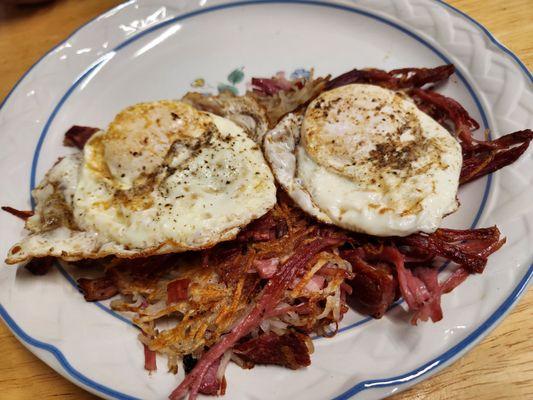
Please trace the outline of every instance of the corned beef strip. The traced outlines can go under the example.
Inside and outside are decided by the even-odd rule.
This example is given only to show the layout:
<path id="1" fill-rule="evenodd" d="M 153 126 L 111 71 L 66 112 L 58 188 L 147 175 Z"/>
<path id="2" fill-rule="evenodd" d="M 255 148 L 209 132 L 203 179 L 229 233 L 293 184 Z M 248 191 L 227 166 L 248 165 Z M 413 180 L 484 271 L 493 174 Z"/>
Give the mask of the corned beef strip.
<path id="1" fill-rule="evenodd" d="M 460 182 L 462 184 L 472 181 L 502 168 L 513 163 L 526 151 L 533 137 L 533 131 L 528 129 L 508 134 L 492 141 L 476 141 L 469 147 L 463 148 L 463 163 L 461 171 Z"/>
<path id="2" fill-rule="evenodd" d="M 253 91 L 266 95 L 273 95 L 280 91 L 288 91 L 293 89 L 293 85 L 291 81 L 288 81 L 283 75 L 279 74 L 272 78 L 252 78 L 251 82 Z"/>
<path id="3" fill-rule="evenodd" d="M 90 302 L 93 301 L 105 300 L 114 296 L 118 293 L 118 289 L 115 284 L 114 280 L 106 276 L 94 279 L 80 278 L 77 282 L 79 287 L 83 293 L 85 300 Z"/>
<path id="4" fill-rule="evenodd" d="M 424 233 L 413 234 L 404 238 L 398 239 L 397 243 L 414 247 L 427 252 L 432 253 L 461 265 L 471 273 L 478 273 L 482 272 L 486 264 L 489 255 L 500 248 L 505 243 L 505 239 L 500 239 L 500 232 L 497 227 L 468 230 L 439 229 L 434 233 L 429 235 Z"/>
<path id="5" fill-rule="evenodd" d="M 454 73 L 455 68 L 452 64 L 439 66 L 435 68 L 405 68 L 392 70 L 388 72 L 378 69 L 354 69 L 339 76 L 328 82 L 326 90 L 329 90 L 350 84 L 359 83 L 376 85 L 394 90 L 422 87 L 426 84 L 439 82 L 445 80 Z"/>
<path id="6" fill-rule="evenodd" d="M 224 395 L 226 387 L 226 381 L 224 376 L 221 381 L 217 379 L 217 373 L 221 363 L 221 357 L 214 362 L 210 366 L 207 370 L 206 374 L 204 375 L 198 390 L 199 393 L 212 396 L 219 395 Z"/>
<path id="7" fill-rule="evenodd" d="M 11 214 L 25 221 L 30 217 L 34 215 L 34 211 L 19 210 L 12 207 L 6 206 L 2 206 L 1 208 L 2 210 Z"/>
<path id="8" fill-rule="evenodd" d="M 63 144 L 68 147 L 75 147 L 82 150 L 85 144 L 90 138 L 90 137 L 100 129 L 97 128 L 73 125 L 65 134 L 64 137 Z"/>
<path id="9" fill-rule="evenodd" d="M 296 369 L 308 366 L 311 364 L 309 349 L 306 342 L 311 339 L 306 335 L 295 332 L 290 332 L 280 336 L 272 332 L 270 332 L 237 344 L 233 349 L 233 353 L 237 355 L 246 362 L 248 367 L 252 368 L 255 364 L 278 365 L 292 369 Z"/>
<path id="10" fill-rule="evenodd" d="M 448 278 L 445 282 L 441 284 L 441 292 L 444 294 L 451 292 L 455 288 L 461 284 L 469 275 L 468 271 L 462 267 L 457 268 Z"/>
<path id="11" fill-rule="evenodd" d="M 446 80 L 455 72 L 455 68 L 453 64 L 448 64 L 432 68 L 402 68 L 389 71 L 389 74 L 398 80 L 398 88 L 408 88 L 415 87 L 419 88 L 430 83 L 437 83 Z"/>
<path id="12" fill-rule="evenodd" d="M 419 310 L 416 311 L 411 320 L 412 324 L 416 325 L 418 320 L 425 321 L 431 319 L 434 323 L 442 319 L 443 315 L 441 307 L 441 296 L 442 290 L 438 281 L 438 276 L 439 272 L 437 268 L 431 267 L 418 267 L 413 270 L 415 276 L 424 284 L 429 296 Z"/>
<path id="13" fill-rule="evenodd" d="M 287 230 L 288 228 L 286 222 L 282 220 L 274 218 L 270 212 L 249 224 L 239 235 L 237 239 L 238 241 L 249 242 L 247 241 L 256 242 L 262 242 L 280 238 L 287 234 Z"/>
<path id="14" fill-rule="evenodd" d="M 25 265 L 25 268 L 33 274 L 39 276 L 44 275 L 49 272 L 52 266 L 55 259 L 54 257 L 44 257 L 40 258 L 33 258 L 30 262 Z"/>
<path id="15" fill-rule="evenodd" d="M 417 88 L 413 88 L 408 93 L 420 109 L 432 117 L 444 126 L 449 122 L 452 124 L 453 128 L 452 132 L 461 140 L 461 145 L 465 148 L 472 146 L 473 140 L 472 135 L 472 131 L 478 129 L 479 125 L 458 102 L 450 98 L 430 90 L 425 90 Z"/>
<path id="16" fill-rule="evenodd" d="M 351 263 L 354 278 L 348 282 L 352 289 L 353 296 L 349 297 L 350 305 L 363 314 L 370 315 L 376 318 L 381 318 L 392 304 L 397 296 L 396 294 L 398 284 L 392 269 L 388 264 L 380 262 L 374 263 L 369 263 L 363 260 L 357 250 L 349 250 L 341 253 L 341 256 Z"/>
<path id="17" fill-rule="evenodd" d="M 145 370 L 150 371 L 155 371 L 157 370 L 156 359 L 156 352 L 150 350 L 148 346 L 144 344 L 143 343 L 144 350 L 145 362 L 144 366 Z"/>
<path id="18" fill-rule="evenodd" d="M 190 279 L 179 279 L 169 282 L 167 285 L 167 304 L 175 303 L 181 301 L 188 299 L 188 288 L 190 283 Z"/>

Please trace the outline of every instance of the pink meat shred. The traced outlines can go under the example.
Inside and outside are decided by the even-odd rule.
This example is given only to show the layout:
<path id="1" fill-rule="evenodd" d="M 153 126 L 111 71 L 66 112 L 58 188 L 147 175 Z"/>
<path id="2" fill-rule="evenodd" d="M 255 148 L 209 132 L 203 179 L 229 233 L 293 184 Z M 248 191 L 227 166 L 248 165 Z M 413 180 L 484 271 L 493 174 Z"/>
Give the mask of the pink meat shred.
<path id="1" fill-rule="evenodd" d="M 199 393 L 212 396 L 219 395 L 224 395 L 226 387 L 226 381 L 223 376 L 222 380 L 217 379 L 217 373 L 221 363 L 221 357 L 212 363 L 203 377 L 198 390 Z"/>
<path id="2" fill-rule="evenodd" d="M 144 350 L 145 362 L 144 366 L 145 370 L 152 372 L 157 370 L 156 359 L 156 352 L 150 350 L 148 346 L 144 344 L 143 343 Z"/>
<path id="3" fill-rule="evenodd" d="M 188 288 L 190 283 L 190 279 L 178 279 L 168 283 L 167 288 L 167 304 L 175 303 L 181 301 L 188 299 Z"/>
<path id="4" fill-rule="evenodd" d="M 253 265 L 255 267 L 261 278 L 266 279 L 271 278 L 276 272 L 280 263 L 279 258 L 269 258 L 271 259 L 259 260 L 254 260 Z"/>

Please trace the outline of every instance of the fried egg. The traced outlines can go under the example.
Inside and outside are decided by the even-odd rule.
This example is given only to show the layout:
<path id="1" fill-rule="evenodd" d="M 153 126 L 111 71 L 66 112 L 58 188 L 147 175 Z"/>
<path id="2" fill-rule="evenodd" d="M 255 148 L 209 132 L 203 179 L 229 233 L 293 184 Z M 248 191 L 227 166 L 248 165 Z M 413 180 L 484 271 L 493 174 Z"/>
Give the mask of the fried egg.
<path id="1" fill-rule="evenodd" d="M 239 126 L 227 119 L 195 109 L 189 105 L 178 101 L 158 101 L 129 107 L 117 115 L 106 131 L 100 131 L 94 134 L 84 147 L 83 154 L 76 154 L 65 157 L 56 163 L 33 193 L 36 203 L 35 214 L 27 221 L 26 228 L 32 233 L 10 249 L 7 260 L 11 265 L 34 257 L 53 256 L 69 260 L 107 256 L 134 257 L 208 248 L 222 241 L 233 239 L 245 225 L 266 213 L 276 203 L 276 190 L 274 179 L 259 147 Z"/>
<path id="2" fill-rule="evenodd" d="M 364 84 L 351 84 L 325 92 L 310 103 L 304 113 L 287 115 L 266 135 L 263 143 L 265 154 L 279 183 L 302 209 L 322 221 L 354 231 L 379 236 L 405 236 L 415 232 L 433 232 L 439 227 L 444 216 L 455 211 L 458 206 L 456 198 L 462 161 L 461 147 L 456 139 L 444 128 L 403 95 L 377 86 Z"/>

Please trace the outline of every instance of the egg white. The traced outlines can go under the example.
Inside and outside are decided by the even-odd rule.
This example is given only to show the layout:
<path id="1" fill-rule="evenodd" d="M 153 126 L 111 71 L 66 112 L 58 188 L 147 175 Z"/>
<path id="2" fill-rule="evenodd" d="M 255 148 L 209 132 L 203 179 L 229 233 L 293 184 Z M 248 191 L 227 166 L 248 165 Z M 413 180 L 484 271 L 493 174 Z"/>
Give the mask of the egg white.
<path id="1" fill-rule="evenodd" d="M 355 84 L 341 87 L 322 94 L 309 105 L 304 115 L 289 114 L 271 131 L 265 136 L 264 151 L 278 181 L 302 209 L 322 221 L 355 231 L 378 236 L 405 236 L 415 232 L 433 232 L 440 226 L 443 217 L 457 209 L 456 196 L 462 162 L 461 148 L 457 141 L 446 129 L 420 110 L 409 100 L 390 90 L 371 85 Z"/>

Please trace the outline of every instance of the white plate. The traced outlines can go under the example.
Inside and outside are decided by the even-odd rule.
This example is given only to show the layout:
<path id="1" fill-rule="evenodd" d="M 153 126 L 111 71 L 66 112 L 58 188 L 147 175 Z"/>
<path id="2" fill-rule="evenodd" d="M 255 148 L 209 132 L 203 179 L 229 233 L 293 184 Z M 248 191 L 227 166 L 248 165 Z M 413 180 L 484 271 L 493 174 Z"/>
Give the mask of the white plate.
<path id="1" fill-rule="evenodd" d="M 277 71 L 315 68 L 317 74 L 337 74 L 355 67 L 396 68 L 406 66 L 434 66 L 453 61 L 459 71 L 442 90 L 460 101 L 493 136 L 532 126 L 532 77 L 522 63 L 473 20 L 440 1 L 290 1 L 186 1 L 156 0 L 152 1 L 129 1 L 96 18 L 48 53 L 17 83 L 0 110 L 0 159 L 3 194 L 1 203 L 27 209 L 30 205 L 29 190 L 60 155 L 70 151 L 61 145 L 64 131 L 73 124 L 105 127 L 117 111 L 135 102 L 182 96 L 199 77 L 207 83 L 199 90 L 216 91 L 217 84 L 228 84 L 228 73 L 241 67 L 246 78 L 236 86 L 242 92 L 251 76 L 269 76 Z M 462 228 L 497 224 L 509 241 L 491 258 L 483 276 L 472 276 L 452 294 L 443 297 L 444 320 L 410 327 L 403 305 L 395 307 L 381 320 L 370 320 L 350 312 L 344 320 L 341 332 L 333 339 L 316 339 L 312 367 L 296 372 L 274 367 L 257 367 L 250 372 L 231 365 L 227 373 L 228 385 L 227 399 L 275 399 L 378 398 L 403 389 L 436 372 L 471 348 L 503 317 L 525 289 L 533 272 L 531 245 L 533 241 L 533 162 L 531 149 L 518 162 L 494 175 L 463 187 L 460 192 L 461 209 L 445 220 L 447 226 Z M 14 333 L 35 354 L 68 379 L 103 398 L 164 399 L 181 379 L 165 372 L 163 367 L 151 377 L 143 370 L 143 349 L 136 338 L 137 332 L 124 318 L 117 318 L 104 303 L 85 303 L 67 272 L 59 268 L 44 277 L 32 277 L 23 268 L 7 267 L 0 270 L 0 314 Z M 0 252 L 4 254 L 22 233 L 22 223 L 4 212 L 0 216 Z"/>

